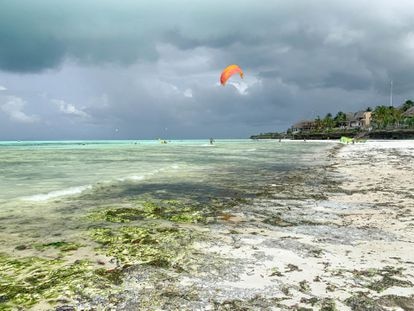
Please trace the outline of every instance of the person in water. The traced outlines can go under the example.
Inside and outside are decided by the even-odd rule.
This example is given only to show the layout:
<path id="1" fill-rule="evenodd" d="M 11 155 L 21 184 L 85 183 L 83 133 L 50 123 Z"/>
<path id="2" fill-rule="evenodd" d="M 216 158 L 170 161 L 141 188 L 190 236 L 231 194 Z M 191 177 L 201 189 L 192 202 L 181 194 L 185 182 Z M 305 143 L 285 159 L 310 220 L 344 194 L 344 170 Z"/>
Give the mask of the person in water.
<path id="1" fill-rule="evenodd" d="M 214 141 L 214 139 L 212 138 L 210 138 L 210 144 L 213 145 Z"/>

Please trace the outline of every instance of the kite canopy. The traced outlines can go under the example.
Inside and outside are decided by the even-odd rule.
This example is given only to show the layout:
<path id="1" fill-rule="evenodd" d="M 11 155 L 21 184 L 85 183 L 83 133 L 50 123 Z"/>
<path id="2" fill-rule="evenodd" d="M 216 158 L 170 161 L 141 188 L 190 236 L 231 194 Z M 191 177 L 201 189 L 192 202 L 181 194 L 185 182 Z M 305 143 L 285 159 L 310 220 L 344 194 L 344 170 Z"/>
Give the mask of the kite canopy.
<path id="1" fill-rule="evenodd" d="M 239 66 L 234 64 L 225 68 L 222 73 L 220 79 L 221 84 L 224 86 L 229 78 L 234 74 L 237 73 L 239 73 L 241 78 L 243 78 L 243 72 Z"/>

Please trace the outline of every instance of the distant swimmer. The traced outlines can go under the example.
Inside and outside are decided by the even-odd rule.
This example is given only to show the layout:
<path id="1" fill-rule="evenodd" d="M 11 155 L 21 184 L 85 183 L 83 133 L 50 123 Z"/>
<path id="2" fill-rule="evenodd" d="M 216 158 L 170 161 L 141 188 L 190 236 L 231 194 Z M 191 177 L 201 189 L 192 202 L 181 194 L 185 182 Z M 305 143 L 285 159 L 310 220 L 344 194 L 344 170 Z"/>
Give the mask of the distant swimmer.
<path id="1" fill-rule="evenodd" d="M 210 145 L 214 145 L 212 144 L 216 141 L 212 138 L 210 138 L 209 142 L 210 140 Z"/>

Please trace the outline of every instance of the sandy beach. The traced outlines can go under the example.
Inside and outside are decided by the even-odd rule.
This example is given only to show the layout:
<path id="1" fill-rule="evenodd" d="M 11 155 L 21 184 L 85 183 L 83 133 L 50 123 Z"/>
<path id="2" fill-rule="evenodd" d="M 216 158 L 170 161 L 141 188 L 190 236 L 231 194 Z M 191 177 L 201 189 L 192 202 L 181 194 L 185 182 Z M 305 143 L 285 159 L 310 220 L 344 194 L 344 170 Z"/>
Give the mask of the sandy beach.
<path id="1" fill-rule="evenodd" d="M 414 141 L 371 141 L 363 144 L 352 144 L 335 147 L 330 157 L 330 164 L 318 171 L 298 176 L 297 189 L 291 189 L 309 198 L 299 201 L 277 191 L 280 184 L 276 183 L 267 189 L 273 199 L 257 200 L 252 207 L 239 207 L 238 213 L 228 220 L 237 232 L 231 235 L 217 232 L 216 247 L 204 246 L 226 258 L 244 262 L 244 272 L 237 281 L 220 280 L 214 286 L 222 296 L 222 309 L 243 308 L 259 310 L 265 309 L 310 310 L 414 310 L 414 187 L 412 181 L 414 174 Z M 312 189 L 312 180 L 320 179 L 322 188 Z M 245 229 L 239 232 L 239 223 L 248 223 Z M 316 199 L 311 197 L 313 193 L 321 196 Z M 235 300 L 227 299 L 233 295 Z"/>
<path id="2" fill-rule="evenodd" d="M 414 174 L 414 141 L 384 141 L 360 144 L 335 146 L 331 152 L 329 163 L 326 167 L 282 177 L 266 189 L 264 198 L 254 200 L 253 204 L 239 205 L 225 212 L 221 218 L 221 225 L 211 226 L 207 230 L 212 239 L 198 244 L 199 251 L 215 258 L 222 258 L 221 264 L 207 264 L 208 271 L 195 267 L 196 272 L 183 277 L 174 277 L 175 282 L 162 282 L 161 291 L 155 295 L 165 309 L 181 308 L 200 310 L 414 310 L 414 213 L 414 202 L 412 178 Z M 282 186 L 286 180 L 296 180 L 292 189 L 284 191 Z M 165 299 L 167 289 L 174 298 Z M 144 282 L 148 288 L 155 288 L 149 283 Z M 191 299 L 191 292 L 197 297 Z"/>

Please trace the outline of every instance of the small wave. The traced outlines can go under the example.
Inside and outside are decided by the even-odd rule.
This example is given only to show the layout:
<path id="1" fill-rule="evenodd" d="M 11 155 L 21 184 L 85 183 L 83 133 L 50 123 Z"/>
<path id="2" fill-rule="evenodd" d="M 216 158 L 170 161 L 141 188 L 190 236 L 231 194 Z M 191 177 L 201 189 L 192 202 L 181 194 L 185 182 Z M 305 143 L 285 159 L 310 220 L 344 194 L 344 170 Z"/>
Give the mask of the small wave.
<path id="1" fill-rule="evenodd" d="M 120 182 L 127 181 L 140 181 L 145 179 L 145 176 L 143 175 L 134 175 L 125 177 L 122 178 L 118 178 L 118 181 L 122 181 Z"/>
<path id="2" fill-rule="evenodd" d="M 90 189 L 93 187 L 90 185 L 85 186 L 73 187 L 61 190 L 53 191 L 46 194 L 39 194 L 22 198 L 25 201 L 41 202 L 60 197 L 74 195 L 79 194 L 86 190 Z"/>

